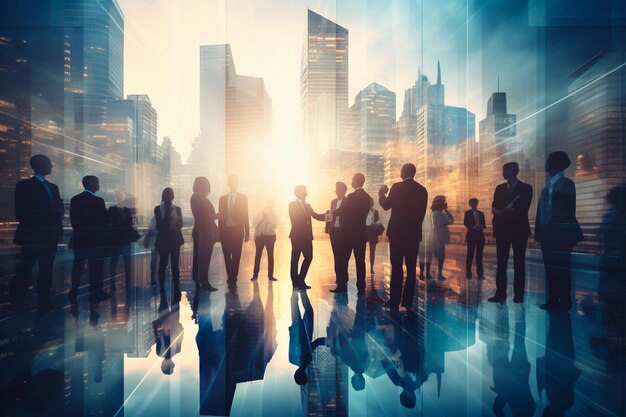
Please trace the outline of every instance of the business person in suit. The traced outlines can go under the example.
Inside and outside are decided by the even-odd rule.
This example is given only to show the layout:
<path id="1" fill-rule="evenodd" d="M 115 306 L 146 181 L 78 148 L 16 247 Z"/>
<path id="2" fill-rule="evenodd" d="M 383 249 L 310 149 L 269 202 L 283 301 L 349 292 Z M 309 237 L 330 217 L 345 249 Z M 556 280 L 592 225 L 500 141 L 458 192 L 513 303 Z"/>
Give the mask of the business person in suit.
<path id="1" fill-rule="evenodd" d="M 255 216 L 253 222 L 255 229 L 255 256 L 252 281 L 257 281 L 260 270 L 260 265 L 263 249 L 267 251 L 268 275 L 268 281 L 278 281 L 274 276 L 274 248 L 276 240 L 276 229 L 278 226 L 278 218 L 274 210 L 274 201 L 268 200 L 263 210 Z"/>
<path id="2" fill-rule="evenodd" d="M 170 309 L 162 309 L 159 313 L 159 317 L 152 324 L 156 345 L 156 354 L 163 359 L 161 363 L 161 370 L 164 375 L 171 375 L 174 371 L 175 365 L 173 357 L 182 351 L 182 342 L 184 335 L 184 329 L 180 321 L 180 310 L 178 305 Z"/>
<path id="3" fill-rule="evenodd" d="M 303 385 L 308 382 L 307 369 L 313 358 L 313 352 L 319 347 L 325 346 L 326 342 L 326 337 L 321 337 L 313 340 L 313 335 L 314 313 L 311 303 L 306 292 L 301 292 L 301 297 L 304 311 L 301 315 L 298 303 L 298 293 L 294 291 L 290 299 L 291 313 L 291 325 L 289 328 L 289 362 L 298 366 L 294 374 L 294 381 L 299 385 Z"/>
<path id="4" fill-rule="evenodd" d="M 116 285 L 116 278 L 117 264 L 120 257 L 122 258 L 124 266 L 126 289 L 129 290 L 131 282 L 131 249 L 133 240 L 136 233 L 133 225 L 133 221 L 131 209 L 125 206 L 126 194 L 120 190 L 115 190 L 116 205 L 109 207 L 108 210 L 109 219 L 111 224 L 110 249 L 109 265 L 110 269 L 111 283 L 111 292 L 115 291 Z"/>
<path id="5" fill-rule="evenodd" d="M 525 281 L 525 254 L 528 238 L 531 234 L 528 216 L 528 212 L 532 200 L 533 192 L 532 186 L 523 182 L 518 179 L 519 167 L 516 162 L 510 162 L 503 165 L 503 176 L 506 182 L 497 186 L 495 190 L 492 204 L 493 222 L 493 232 L 496 242 L 497 269 L 496 274 L 496 294 L 487 301 L 501 303 L 507 299 L 507 267 L 510 249 L 513 248 L 514 266 L 514 303 L 524 303 Z"/>
<path id="6" fill-rule="evenodd" d="M 291 223 L 291 229 L 289 237 L 292 245 L 290 269 L 290 275 L 293 287 L 297 289 L 310 289 L 311 287 L 307 285 L 305 281 L 307 273 L 313 258 L 313 236 L 311 219 L 313 218 L 319 221 L 325 221 L 325 214 L 318 214 L 314 212 L 310 205 L 306 203 L 307 191 L 305 185 L 297 185 L 294 190 L 296 200 L 289 203 L 289 215 Z M 300 257 L 302 254 L 303 260 L 299 270 Z"/>
<path id="7" fill-rule="evenodd" d="M 348 271 L 348 265 L 351 254 L 354 254 L 357 274 L 357 290 L 359 295 L 364 295 L 366 283 L 365 281 L 366 271 L 365 256 L 368 237 L 366 222 L 370 207 L 371 197 L 363 188 L 365 181 L 365 176 L 361 173 L 355 173 L 352 179 L 353 192 L 347 196 L 343 204 L 332 212 L 333 216 L 340 216 L 343 220 L 343 231 L 345 239 L 346 248 L 345 257 L 341 260 L 343 261 L 342 270 L 346 271 L 341 275 L 342 279 L 331 292 L 347 292 Z"/>
<path id="8" fill-rule="evenodd" d="M 193 193 L 190 199 L 191 210 L 194 218 L 194 225 L 192 233 L 193 239 L 193 251 L 192 276 L 198 289 L 210 291 L 216 291 L 218 290 L 209 283 L 209 269 L 214 246 L 218 238 L 218 229 L 215 223 L 216 215 L 214 207 L 208 197 L 210 193 L 211 187 L 209 180 L 205 177 L 198 177 L 194 179 L 193 189 Z"/>
<path id="9" fill-rule="evenodd" d="M 229 193 L 220 197 L 219 204 L 219 219 L 218 223 L 220 240 L 224 256 L 228 282 L 229 286 L 235 286 L 237 280 L 241 255 L 242 251 L 243 242 L 248 242 L 250 237 L 249 228 L 248 203 L 247 197 L 243 194 L 237 192 L 239 179 L 236 175 L 230 175 L 228 181 Z"/>
<path id="10" fill-rule="evenodd" d="M 574 181 L 564 176 L 564 170 L 570 166 L 570 160 L 565 152 L 558 151 L 550 154 L 547 158 L 545 165 L 545 170 L 548 175 L 548 182 L 542 191 L 537 209 L 535 237 L 536 241 L 540 242 L 543 255 L 547 290 L 547 302 L 540 307 L 543 309 L 570 309 L 572 304 L 571 297 L 571 255 L 573 247 L 579 242 L 583 240 L 583 235 L 575 214 L 576 210 L 576 191 Z"/>
<path id="11" fill-rule="evenodd" d="M 37 283 L 37 296 L 38 310 L 42 314 L 56 307 L 51 303 L 49 299 L 53 275 L 53 266 L 56 255 L 58 243 L 61 241 L 63 232 L 62 225 L 64 210 L 58 187 L 54 184 L 49 182 L 45 177 L 51 173 L 53 166 L 49 158 L 43 155 L 34 155 L 30 160 L 30 164 L 35 174 L 30 179 L 18 181 L 15 191 L 15 214 L 18 224 L 14 239 L 14 243 L 21 246 L 20 258 L 16 266 L 16 275 L 13 285 L 13 295 L 15 303 L 21 301 L 25 296 L 31 281 L 32 270 L 36 263 L 39 269 Z"/>
<path id="12" fill-rule="evenodd" d="M 471 281 L 472 275 L 471 269 L 474 257 L 476 260 L 476 269 L 478 279 L 484 279 L 483 274 L 483 252 L 485 244 L 485 239 L 484 230 L 486 227 L 485 216 L 483 212 L 477 209 L 479 201 L 476 197 L 469 200 L 470 210 L 465 211 L 464 218 L 464 225 L 467 229 L 466 236 L 467 247 L 466 264 L 466 278 Z"/>
<path id="13" fill-rule="evenodd" d="M 335 216 L 331 221 L 327 221 L 325 227 L 325 232 L 329 234 L 334 261 L 334 269 L 336 277 L 336 284 L 338 285 L 342 282 L 348 282 L 347 269 L 344 269 L 344 259 L 347 255 L 347 249 L 345 241 L 345 237 L 343 231 L 343 220 L 342 216 Z M 330 212 L 334 212 L 338 208 L 345 202 L 347 189 L 347 185 L 342 182 L 337 182 L 335 185 L 335 193 L 337 197 L 331 201 Z"/>
<path id="14" fill-rule="evenodd" d="M 183 224 L 182 209 L 172 203 L 175 196 L 172 188 L 167 187 L 162 192 L 162 203 L 154 208 L 154 214 L 156 221 L 157 236 L 155 246 L 159 253 L 159 270 L 160 302 L 161 306 L 167 306 L 167 301 L 165 289 L 165 276 L 168 263 L 171 259 L 171 273 L 173 284 L 173 295 L 172 304 L 176 304 L 181 300 L 180 279 L 180 269 L 179 265 L 180 255 L 180 247 L 185 242 L 181 231 Z"/>
<path id="15" fill-rule="evenodd" d="M 427 190 L 414 180 L 416 170 L 415 165 L 408 163 L 403 166 L 401 170 L 402 181 L 393 185 L 390 191 L 385 184 L 379 191 L 379 204 L 385 210 L 391 210 L 391 214 L 387 229 L 390 246 L 390 259 L 392 267 L 391 277 L 390 300 L 384 305 L 393 310 L 397 310 L 401 301 L 403 306 L 408 309 L 412 309 L 412 305 L 416 282 L 416 267 L 419 245 L 421 240 L 422 226 L 426 211 L 428 196 Z M 403 263 L 406 264 L 407 274 L 406 282 L 402 291 L 403 271 Z"/>
<path id="16" fill-rule="evenodd" d="M 70 200 L 70 218 L 73 230 L 73 235 L 70 244 L 74 252 L 74 258 L 72 270 L 72 285 L 69 295 L 71 303 L 76 305 L 78 289 L 85 264 L 88 263 L 89 277 L 90 299 L 92 306 L 107 298 L 109 294 L 103 292 L 103 272 L 105 251 L 105 243 L 110 237 L 110 219 L 103 199 L 94 195 L 99 189 L 99 179 L 95 176 L 90 175 L 83 177 L 82 182 L 85 190 Z"/>

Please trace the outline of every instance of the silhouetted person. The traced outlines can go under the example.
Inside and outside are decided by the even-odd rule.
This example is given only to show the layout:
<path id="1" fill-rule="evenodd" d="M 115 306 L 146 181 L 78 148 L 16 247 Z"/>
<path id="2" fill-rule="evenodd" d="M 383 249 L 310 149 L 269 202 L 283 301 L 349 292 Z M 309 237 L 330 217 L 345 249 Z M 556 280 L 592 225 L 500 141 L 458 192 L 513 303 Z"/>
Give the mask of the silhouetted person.
<path id="1" fill-rule="evenodd" d="M 336 288 L 329 291 L 334 292 L 347 292 L 348 265 L 350 256 L 354 253 L 357 277 L 357 290 L 359 295 L 364 294 L 366 284 L 365 280 L 366 272 L 365 255 L 368 238 L 366 223 L 367 216 L 369 212 L 371 197 L 363 188 L 365 181 L 365 176 L 360 173 L 356 173 L 352 179 L 352 186 L 355 191 L 349 194 L 346 198 L 344 203 L 333 211 L 333 215 L 341 216 L 343 223 L 343 228 L 342 233 L 344 234 L 346 247 L 346 254 L 343 259 L 343 264 L 342 269 L 346 271 L 342 276 L 342 281 L 338 283 Z"/>
<path id="2" fill-rule="evenodd" d="M 421 281 L 428 280 L 428 281 L 432 280 L 431 269 L 432 259 L 434 255 L 434 228 L 432 218 L 432 214 L 426 214 L 422 224 L 422 234 L 421 241 L 419 245 L 419 265 L 420 273 L 419 277 Z"/>
<path id="3" fill-rule="evenodd" d="M 603 337 L 596 336 L 592 338 L 591 345 L 595 352 L 606 361 L 607 372 L 620 372 L 624 367 L 624 347 L 622 343 L 616 341 L 626 340 L 626 330 L 624 324 L 626 317 L 626 306 L 624 302 L 626 298 L 626 186 L 619 186 L 611 189 L 606 197 L 609 208 L 603 217 L 599 232 L 602 249 L 598 293 L 598 297 L 602 311 Z"/>
<path id="4" fill-rule="evenodd" d="M 537 386 L 540 397 L 545 389 L 549 404 L 543 411 L 543 417 L 562 417 L 566 415 L 566 411 L 575 403 L 575 385 L 582 372 L 575 365 L 575 352 L 572 331 L 571 318 L 566 310 L 549 311 L 549 323 L 546 341 L 545 356 L 537 359 L 536 367 L 537 371 Z"/>
<path id="5" fill-rule="evenodd" d="M 507 182 L 497 186 L 495 190 L 492 204 L 493 220 L 493 232 L 496 242 L 497 269 L 496 274 L 496 294 L 487 300 L 491 302 L 504 302 L 507 297 L 507 268 L 510 249 L 513 248 L 514 266 L 514 302 L 523 304 L 525 288 L 525 254 L 528 238 L 531 234 L 528 216 L 528 212 L 532 200 L 533 190 L 531 186 L 518 180 L 519 168 L 517 162 L 510 162 L 503 165 L 503 176 Z"/>
<path id="6" fill-rule="evenodd" d="M 180 313 L 179 306 L 174 306 L 171 310 L 167 309 L 160 310 L 158 319 L 152 323 L 153 331 L 156 342 L 156 353 L 163 359 L 161 363 L 161 370 L 163 374 L 168 375 L 173 374 L 175 366 L 173 359 L 176 354 L 180 353 L 182 346 L 182 342 L 184 335 L 184 329 L 180 322 Z"/>
<path id="7" fill-rule="evenodd" d="M 159 280 L 161 303 L 163 305 L 167 305 L 167 300 L 165 290 L 165 279 L 167 266 L 171 259 L 171 273 L 173 284 L 173 293 L 172 304 L 178 303 L 181 299 L 180 280 L 180 269 L 179 265 L 180 255 L 180 248 L 184 241 L 181 231 L 183 224 L 182 210 L 173 204 L 174 196 L 174 190 L 168 187 L 163 190 L 162 195 L 162 203 L 154 208 L 154 213 L 156 221 L 157 237 L 155 245 L 159 253 Z"/>
<path id="8" fill-rule="evenodd" d="M 16 276 L 13 285 L 13 295 L 15 303 L 21 301 L 25 296 L 31 282 L 32 270 L 36 263 L 38 267 L 37 292 L 38 311 L 42 314 L 56 307 L 49 300 L 53 274 L 53 267 L 58 245 L 62 238 L 63 233 L 62 222 L 64 211 L 63 203 L 56 185 L 47 181 L 46 176 L 51 174 L 53 166 L 49 158 L 43 155 L 34 155 L 30 160 L 30 165 L 34 172 L 34 176 L 27 180 L 18 181 L 15 191 L 15 214 L 18 224 L 14 239 L 14 243 L 21 246 L 20 258 L 16 266 Z"/>
<path id="9" fill-rule="evenodd" d="M 448 226 L 454 224 L 454 218 L 448 210 L 448 207 L 445 196 L 439 195 L 434 198 L 431 206 L 433 227 L 433 240 L 434 244 L 433 249 L 434 255 L 438 261 L 438 280 L 445 280 L 443 273 L 444 262 L 446 257 L 445 252 L 446 245 L 450 243 L 450 232 Z"/>
<path id="10" fill-rule="evenodd" d="M 306 203 L 307 191 L 305 185 L 297 185 L 294 190 L 296 200 L 289 203 L 289 215 L 291 223 L 290 239 L 292 246 L 290 268 L 290 275 L 293 287 L 299 289 L 308 289 L 310 288 L 305 281 L 307 273 L 313 258 L 313 238 L 311 218 L 321 221 L 325 221 L 325 216 L 314 212 L 310 205 Z M 300 255 L 304 258 L 299 270 Z"/>
<path id="11" fill-rule="evenodd" d="M 110 296 L 103 292 L 103 277 L 104 259 L 106 251 L 106 243 L 110 236 L 110 219 L 103 199 L 94 195 L 99 189 L 99 181 L 97 177 L 89 175 L 82 178 L 82 183 L 85 190 L 71 199 L 70 206 L 70 218 L 73 230 L 73 234 L 70 245 L 74 252 L 74 258 L 72 272 L 72 287 L 69 293 L 70 300 L 74 305 L 77 301 L 77 293 L 85 263 L 87 261 L 89 274 L 90 302 L 94 305 Z"/>
<path id="12" fill-rule="evenodd" d="M 156 277 L 158 270 L 158 251 L 155 246 L 156 238 L 158 233 L 156 229 L 156 219 L 154 214 L 151 219 L 145 236 L 143 242 L 143 246 L 150 251 L 150 284 L 155 285 L 156 281 Z"/>
<path id="13" fill-rule="evenodd" d="M 219 204 L 219 233 L 222 249 L 224 256 L 228 282 L 231 286 L 236 285 L 238 274 L 243 242 L 249 242 L 249 228 L 248 201 L 245 195 L 237 192 L 239 182 L 238 177 L 234 175 L 230 175 L 228 181 L 229 193 L 220 197 Z"/>
<path id="14" fill-rule="evenodd" d="M 304 310 L 302 316 L 298 304 L 298 293 L 294 291 L 291 297 L 291 315 L 292 323 L 289 329 L 289 362 L 298 366 L 294 374 L 294 379 L 297 385 L 303 385 L 307 383 L 308 379 L 306 370 L 312 359 L 313 352 L 317 347 L 326 345 L 326 337 L 318 338 L 314 341 L 312 339 L 313 333 L 314 313 L 308 296 L 305 291 L 300 293 Z"/>
<path id="15" fill-rule="evenodd" d="M 255 257 L 252 281 L 257 280 L 260 269 L 260 265 L 263 249 L 267 251 L 268 265 L 268 281 L 278 281 L 274 276 L 274 248 L 276 240 L 276 229 L 278 225 L 278 218 L 274 210 L 274 206 L 273 201 L 269 200 L 266 204 L 265 208 L 255 216 L 253 222 L 255 229 Z"/>
<path id="16" fill-rule="evenodd" d="M 115 193 L 116 205 L 109 207 L 108 212 L 109 220 L 111 224 L 110 247 L 110 255 L 109 259 L 110 273 L 112 279 L 111 286 L 112 291 L 115 291 L 116 271 L 119 258 L 122 257 L 123 261 L 125 277 L 126 289 L 130 288 L 131 278 L 131 244 L 136 234 L 133 224 L 132 212 L 125 204 L 126 196 L 124 192 L 116 189 Z"/>
<path id="17" fill-rule="evenodd" d="M 376 253 L 376 247 L 379 240 L 379 236 L 384 232 L 384 227 L 380 221 L 380 215 L 377 209 L 374 208 L 374 200 L 370 196 L 370 208 L 366 220 L 366 225 L 368 237 L 370 271 L 370 275 L 374 275 L 374 268 Z"/>
<path id="18" fill-rule="evenodd" d="M 583 235 L 575 215 L 576 209 L 576 191 L 574 182 L 564 176 L 564 170 L 570 166 L 570 160 L 565 152 L 559 151 L 549 154 L 545 164 L 545 169 L 548 176 L 548 182 L 542 191 L 537 209 L 535 238 L 541 245 L 544 263 L 547 292 L 547 302 L 540 307 L 543 309 L 550 309 L 559 308 L 568 309 L 572 306 L 571 295 L 571 255 L 574 245 L 583 240 Z"/>
<path id="19" fill-rule="evenodd" d="M 213 205 L 208 198 L 211 190 L 211 186 L 209 180 L 205 177 L 198 177 L 194 180 L 193 189 L 193 193 L 190 199 L 191 210 L 194 218 L 194 225 L 192 233 L 193 241 L 193 254 L 192 277 L 196 284 L 197 288 L 209 291 L 215 291 L 218 290 L 209 283 L 209 270 L 214 246 L 218 238 L 218 229 L 215 223 L 216 213 Z"/>
<path id="20" fill-rule="evenodd" d="M 530 369 L 525 344 L 526 327 L 524 310 L 516 310 L 516 318 L 513 349 L 510 360 L 509 356 L 510 344 L 509 318 L 508 309 L 506 304 L 498 307 L 495 323 L 495 341 L 492 355 L 493 377 L 493 385 L 492 389 L 496 395 L 492 409 L 497 417 L 505 416 L 504 407 L 508 404 L 514 417 L 533 417 L 536 409 L 536 405 L 530 389 L 529 380 Z"/>
<path id="21" fill-rule="evenodd" d="M 464 215 L 464 225 L 467 229 L 466 236 L 467 247 L 466 264 L 466 275 L 467 279 L 472 279 L 472 274 L 471 269 L 474 257 L 476 260 L 476 270 L 478 279 L 483 279 L 483 252 L 485 244 L 485 237 L 484 230 L 486 227 L 485 216 L 483 212 L 477 209 L 479 201 L 477 198 L 470 198 L 469 203 L 471 209 L 466 211 Z"/>
<path id="22" fill-rule="evenodd" d="M 408 309 L 412 308 L 413 298 L 416 282 L 416 268 L 419 246 L 422 236 L 422 224 L 426 211 L 428 196 L 427 190 L 413 179 L 417 170 L 413 164 L 409 163 L 403 166 L 401 170 L 402 182 L 394 184 L 390 190 L 385 186 L 381 187 L 379 194 L 379 204 L 385 210 L 391 209 L 391 214 L 387 230 L 387 234 L 390 244 L 390 259 L 392 267 L 390 289 L 390 299 L 384 306 L 397 310 L 402 298 L 402 305 Z M 403 263 L 406 263 L 407 277 L 403 292 L 402 288 L 403 274 Z"/>
<path id="23" fill-rule="evenodd" d="M 344 267 L 345 262 L 344 260 L 347 255 L 347 247 L 345 235 L 343 227 L 343 217 L 337 215 L 332 218 L 332 221 L 327 221 L 325 227 L 325 231 L 329 234 L 334 262 L 334 268 L 336 279 L 336 285 L 338 286 L 342 283 L 348 281 L 347 271 Z M 330 212 L 334 211 L 338 208 L 345 202 L 347 189 L 347 184 L 338 181 L 335 185 L 335 193 L 337 197 L 331 201 Z"/>

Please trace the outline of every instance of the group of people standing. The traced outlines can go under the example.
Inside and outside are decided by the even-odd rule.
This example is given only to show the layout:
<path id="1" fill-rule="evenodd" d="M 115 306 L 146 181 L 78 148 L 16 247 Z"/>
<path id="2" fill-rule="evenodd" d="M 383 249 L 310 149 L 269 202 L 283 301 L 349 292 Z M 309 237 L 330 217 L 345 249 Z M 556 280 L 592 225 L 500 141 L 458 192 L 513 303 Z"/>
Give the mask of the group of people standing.
<path id="1" fill-rule="evenodd" d="M 352 177 L 353 192 L 347 195 L 347 185 L 339 181 L 335 187 L 336 196 L 325 213 L 316 213 L 306 201 L 307 191 L 304 185 L 295 186 L 294 192 L 296 199 L 289 204 L 291 255 L 290 275 L 294 289 L 309 289 L 306 278 L 313 256 L 312 219 L 323 221 L 331 243 L 336 281 L 335 293 L 347 293 L 349 259 L 354 256 L 356 267 L 356 285 L 359 296 L 365 293 L 366 245 L 370 245 L 369 272 L 373 273 L 376 243 L 385 229 L 374 206 L 374 199 L 364 190 L 365 176 L 359 172 Z M 437 279 L 444 280 L 445 247 L 450 241 L 449 226 L 455 221 L 448 209 L 445 196 L 439 195 L 432 200 L 431 214 L 427 216 L 428 191 L 414 180 L 416 167 L 408 162 L 401 169 L 402 180 L 391 187 L 382 186 L 378 193 L 378 203 L 383 210 L 391 212 L 387 231 L 390 247 L 391 273 L 389 308 L 398 309 L 400 305 L 411 310 L 416 285 L 418 253 L 421 279 L 431 278 L 431 260 L 437 258 Z M 70 212 L 73 234 L 70 246 L 74 251 L 70 301 L 75 304 L 84 264 L 88 264 L 91 303 L 96 304 L 109 296 L 103 289 L 103 254 L 110 258 L 111 273 L 115 273 L 119 257 L 123 259 L 127 287 L 130 280 L 132 242 L 141 238 L 133 226 L 132 211 L 124 205 L 125 194 L 116 191 L 117 204 L 107 209 L 103 199 L 95 195 L 99 188 L 98 177 L 86 175 L 83 179 L 84 191 L 71 199 Z M 58 243 L 62 237 L 63 203 L 57 186 L 45 180 L 53 168 L 47 156 L 35 155 L 31 159 L 34 176 L 17 184 L 15 206 L 19 224 L 14 241 L 23 247 L 12 291 L 19 298 L 25 295 L 33 265 L 39 264 L 38 305 L 41 312 L 55 308 L 49 300 L 53 265 Z M 570 309 L 570 258 L 573 246 L 584 238 L 575 216 L 576 196 L 574 182 L 563 175 L 571 161 L 563 151 L 549 154 L 545 165 L 548 181 L 541 194 L 537 210 L 535 237 L 541 244 L 547 285 L 547 300 L 542 309 Z M 208 198 L 212 186 L 205 176 L 194 180 L 191 208 L 194 219 L 193 238 L 193 278 L 199 290 L 216 291 L 208 278 L 213 248 L 218 239 L 221 243 L 229 288 L 236 286 L 243 243 L 250 239 L 247 196 L 238 192 L 238 177 L 228 177 L 228 193 L 220 197 L 218 213 Z M 507 295 L 507 267 L 510 248 L 513 252 L 514 279 L 513 284 L 514 302 L 523 303 L 525 288 L 525 256 L 527 241 L 531 234 L 528 214 L 533 194 L 533 188 L 518 179 L 519 167 L 515 161 L 503 165 L 504 183 L 496 187 L 492 203 L 493 225 L 497 257 L 496 292 L 489 302 L 505 302 Z M 182 210 L 174 204 L 174 190 L 166 187 L 162 193 L 162 203 L 155 207 L 150 230 L 155 235 L 152 265 L 159 259 L 158 276 L 162 302 L 166 302 L 165 280 L 167 265 L 171 264 L 174 304 L 180 300 L 180 246 L 184 243 Z M 263 250 L 268 254 L 268 279 L 274 282 L 274 248 L 278 221 L 270 201 L 254 219 L 256 251 L 252 281 L 258 279 Z M 483 279 L 482 253 L 485 243 L 486 216 L 478 208 L 478 200 L 473 198 L 464 217 L 467 244 L 466 277 L 472 279 L 471 267 L 475 258 L 477 278 Z M 151 244 L 149 238 L 143 241 L 148 248 Z"/>

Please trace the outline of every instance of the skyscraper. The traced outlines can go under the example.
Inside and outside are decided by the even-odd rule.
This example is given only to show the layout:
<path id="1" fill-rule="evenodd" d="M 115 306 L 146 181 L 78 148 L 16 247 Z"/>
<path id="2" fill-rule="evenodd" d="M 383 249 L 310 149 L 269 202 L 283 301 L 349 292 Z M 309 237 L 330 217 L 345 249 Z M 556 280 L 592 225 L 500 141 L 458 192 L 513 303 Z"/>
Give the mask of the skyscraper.
<path id="1" fill-rule="evenodd" d="M 487 103 L 487 116 L 479 122 L 479 147 L 480 151 L 479 174 L 479 187 L 480 193 L 479 198 L 484 204 L 489 205 L 496 186 L 503 181 L 501 177 L 502 165 L 507 162 L 515 161 L 522 166 L 522 149 L 516 138 L 516 115 L 507 113 L 507 98 L 505 92 L 497 92 L 492 94 Z"/>
<path id="2" fill-rule="evenodd" d="M 302 56 L 301 85 L 301 94 L 305 143 L 314 157 L 319 157 L 331 149 L 344 149 L 339 137 L 342 114 L 348 109 L 348 30 L 311 10 L 307 11 L 307 35 Z"/>
<path id="3" fill-rule="evenodd" d="M 200 47 L 200 91 L 201 133 L 199 143 L 194 147 L 189 163 L 202 163 L 202 175 L 208 175 L 216 190 L 216 195 L 223 190 L 228 175 L 235 174 L 240 177 L 242 189 L 259 189 L 259 183 L 267 179 L 264 174 L 269 170 L 267 153 L 272 131 L 272 103 L 262 78 L 239 75 L 236 71 L 230 45 L 206 45 Z"/>

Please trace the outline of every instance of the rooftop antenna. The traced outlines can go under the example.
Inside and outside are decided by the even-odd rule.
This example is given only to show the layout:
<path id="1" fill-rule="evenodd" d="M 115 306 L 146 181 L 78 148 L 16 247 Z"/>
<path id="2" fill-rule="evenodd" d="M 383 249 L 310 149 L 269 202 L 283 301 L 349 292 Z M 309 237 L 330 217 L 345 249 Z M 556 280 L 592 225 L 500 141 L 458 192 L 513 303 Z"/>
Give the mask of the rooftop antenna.
<path id="1" fill-rule="evenodd" d="M 497 91 L 499 94 L 500 90 L 500 86 L 499 83 L 500 85 L 499 73 L 497 76 Z"/>

